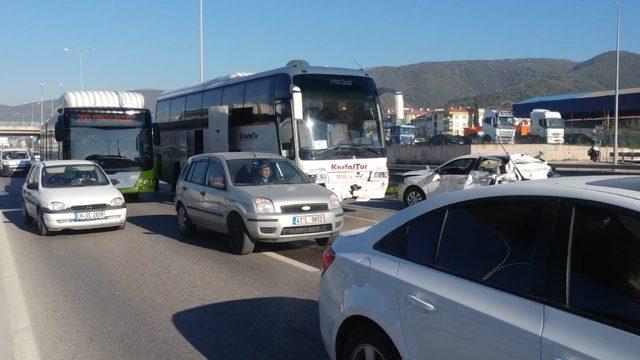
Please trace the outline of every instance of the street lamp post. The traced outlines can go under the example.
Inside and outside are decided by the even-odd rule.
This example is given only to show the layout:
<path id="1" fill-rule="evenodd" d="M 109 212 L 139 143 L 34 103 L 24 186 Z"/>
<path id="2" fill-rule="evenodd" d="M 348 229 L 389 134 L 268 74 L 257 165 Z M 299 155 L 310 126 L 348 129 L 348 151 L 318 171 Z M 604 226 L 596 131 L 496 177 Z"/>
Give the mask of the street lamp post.
<path id="1" fill-rule="evenodd" d="M 52 98 L 51 101 L 51 117 L 53 117 L 54 113 L 54 98 Z M 63 86 L 63 83 L 59 83 L 58 86 L 59 88 Z"/>
<path id="2" fill-rule="evenodd" d="M 204 45 L 203 40 L 203 0 L 200 0 L 200 82 L 202 83 L 204 80 L 204 66 L 203 49 Z"/>
<path id="3" fill-rule="evenodd" d="M 43 112 L 44 107 L 43 96 L 45 82 L 41 82 L 40 85 L 41 90 L 40 99 L 40 125 L 42 125 L 44 121 L 44 117 Z"/>
<path id="4" fill-rule="evenodd" d="M 95 48 L 90 48 L 86 50 L 80 51 L 76 51 L 72 49 L 68 48 L 64 48 L 65 53 L 74 53 L 78 56 L 80 65 L 80 80 L 81 90 L 85 89 L 84 88 L 84 78 L 83 59 L 83 55 L 95 52 Z"/>
<path id="5" fill-rule="evenodd" d="M 619 118 L 619 72 L 620 50 L 620 20 L 621 4 L 619 0 L 613 0 L 617 7 L 617 17 L 616 40 L 616 76 L 615 99 L 615 107 L 614 130 L 614 156 L 613 160 L 614 164 L 618 164 L 618 140 Z"/>

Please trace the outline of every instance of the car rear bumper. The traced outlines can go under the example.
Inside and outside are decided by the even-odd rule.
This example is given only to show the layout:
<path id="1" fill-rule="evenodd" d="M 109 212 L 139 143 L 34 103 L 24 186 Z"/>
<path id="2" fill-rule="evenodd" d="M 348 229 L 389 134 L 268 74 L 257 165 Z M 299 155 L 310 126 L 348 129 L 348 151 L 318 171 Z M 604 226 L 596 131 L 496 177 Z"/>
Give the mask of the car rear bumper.
<path id="1" fill-rule="evenodd" d="M 105 218 L 98 220 L 75 221 L 75 212 L 47 213 L 43 213 L 43 218 L 47 228 L 51 231 L 60 231 L 68 229 L 73 230 L 91 229 L 95 228 L 112 227 L 121 226 L 126 222 L 127 212 L 127 208 L 122 208 L 118 209 L 113 209 L 105 210 Z"/>
<path id="2" fill-rule="evenodd" d="M 303 240 L 309 240 L 332 237 L 337 235 L 343 224 L 343 211 L 341 209 L 334 211 L 307 213 L 275 214 L 249 214 L 245 219 L 246 229 L 254 240 L 265 242 L 285 242 Z M 324 222 L 315 224 L 293 225 L 293 218 L 299 216 L 313 216 L 316 215 L 324 215 Z"/>

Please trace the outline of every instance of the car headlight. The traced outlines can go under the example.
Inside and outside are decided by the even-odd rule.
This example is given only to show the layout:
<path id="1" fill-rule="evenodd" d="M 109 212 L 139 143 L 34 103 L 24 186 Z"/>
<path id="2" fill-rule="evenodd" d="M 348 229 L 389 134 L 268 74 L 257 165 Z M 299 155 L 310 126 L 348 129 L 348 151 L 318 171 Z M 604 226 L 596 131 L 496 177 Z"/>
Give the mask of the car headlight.
<path id="1" fill-rule="evenodd" d="M 144 185 L 154 184 L 154 180 L 152 179 L 144 179 L 140 182 Z"/>
<path id="2" fill-rule="evenodd" d="M 9 165 L 9 162 L 6 161 L 2 161 L 2 165 L 7 166 Z"/>
<path id="3" fill-rule="evenodd" d="M 337 195 L 333 194 L 331 194 L 330 197 L 330 207 L 333 209 L 342 207 L 341 206 L 341 205 Z"/>
<path id="4" fill-rule="evenodd" d="M 64 203 L 58 202 L 51 202 L 48 208 L 55 211 L 64 210 L 66 207 Z"/>
<path id="5" fill-rule="evenodd" d="M 382 171 L 380 172 L 373 172 L 372 178 L 388 178 L 389 176 L 389 175 L 388 171 Z"/>
<path id="6" fill-rule="evenodd" d="M 308 176 L 315 182 L 326 182 L 328 177 L 327 178 L 327 174 L 323 173 L 319 174 L 312 174 Z"/>
<path id="7" fill-rule="evenodd" d="M 124 199 L 121 197 L 116 197 L 111 200 L 109 204 L 111 206 L 122 206 L 124 203 Z"/>
<path id="8" fill-rule="evenodd" d="M 254 201 L 258 213 L 275 213 L 275 209 L 273 203 L 270 199 L 262 198 L 255 198 Z"/>

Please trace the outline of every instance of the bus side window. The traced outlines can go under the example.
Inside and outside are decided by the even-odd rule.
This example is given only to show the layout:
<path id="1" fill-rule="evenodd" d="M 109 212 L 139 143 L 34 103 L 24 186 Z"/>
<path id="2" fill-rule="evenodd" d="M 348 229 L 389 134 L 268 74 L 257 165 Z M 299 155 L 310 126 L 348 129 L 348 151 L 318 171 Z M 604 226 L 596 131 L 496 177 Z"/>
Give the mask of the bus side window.
<path id="1" fill-rule="evenodd" d="M 293 160 L 295 156 L 293 145 L 293 131 L 292 126 L 290 106 L 288 101 L 287 101 L 276 104 L 276 114 L 278 123 L 279 141 L 281 155 Z"/>

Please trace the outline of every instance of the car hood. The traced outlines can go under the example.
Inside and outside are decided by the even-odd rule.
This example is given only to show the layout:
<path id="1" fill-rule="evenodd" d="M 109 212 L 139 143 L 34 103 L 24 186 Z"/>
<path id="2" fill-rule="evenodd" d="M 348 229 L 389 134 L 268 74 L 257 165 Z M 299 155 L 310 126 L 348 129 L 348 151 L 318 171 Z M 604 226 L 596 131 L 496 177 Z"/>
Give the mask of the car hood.
<path id="1" fill-rule="evenodd" d="M 407 177 L 422 176 L 420 177 L 426 176 L 432 173 L 433 173 L 434 169 L 425 169 L 421 170 L 417 170 L 406 172 L 402 174 L 402 177 Z"/>
<path id="2" fill-rule="evenodd" d="M 254 198 L 258 197 L 270 199 L 275 203 L 282 204 L 311 203 L 329 203 L 329 197 L 333 192 L 317 184 L 312 183 L 308 184 L 285 184 L 263 185 L 241 186 L 236 188 Z"/>
<path id="3" fill-rule="evenodd" d="M 112 199 L 116 197 L 122 197 L 122 195 L 116 188 L 111 185 L 104 186 L 69 187 L 63 188 L 43 188 L 45 203 L 56 201 L 64 203 L 68 207 L 73 206 L 95 204 L 109 204 Z"/>

